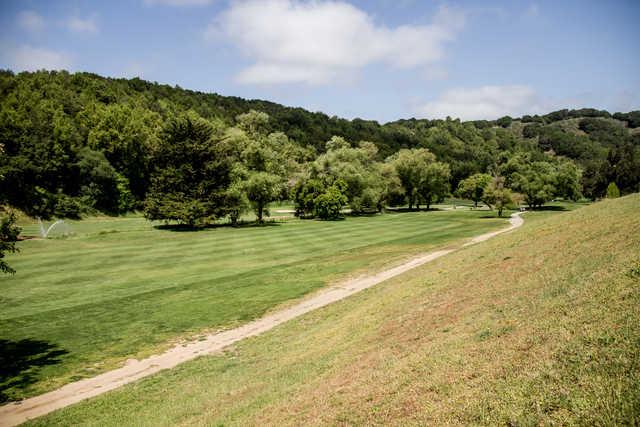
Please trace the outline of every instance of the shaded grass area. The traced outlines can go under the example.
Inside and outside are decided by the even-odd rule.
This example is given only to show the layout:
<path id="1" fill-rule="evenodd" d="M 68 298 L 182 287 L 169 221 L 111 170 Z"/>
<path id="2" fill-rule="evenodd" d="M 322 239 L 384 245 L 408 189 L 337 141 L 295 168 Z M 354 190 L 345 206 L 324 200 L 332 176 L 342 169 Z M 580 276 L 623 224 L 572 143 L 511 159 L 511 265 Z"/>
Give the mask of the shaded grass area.
<path id="1" fill-rule="evenodd" d="M 523 227 L 514 232 L 452 254 L 347 299 L 287 323 L 259 337 L 248 339 L 221 355 L 204 357 L 37 420 L 34 425 L 259 425 L 356 424 L 438 425 L 449 424 L 506 425 L 576 424 L 581 425 L 635 425 L 640 419 L 640 310 L 640 196 L 634 195 L 558 215 L 530 212 Z"/>
<path id="2" fill-rule="evenodd" d="M 167 348 L 180 339 L 247 322 L 284 303 L 301 297 L 331 282 L 369 270 L 381 269 L 416 253 L 503 226 L 506 220 L 494 218 L 483 219 L 479 213 L 431 212 L 381 215 L 336 222 L 289 220 L 274 226 L 208 229 L 189 233 L 158 229 L 139 217 L 99 218 L 67 223 L 74 234 L 64 239 L 28 240 L 20 243 L 20 253 L 9 257 L 8 262 L 19 272 L 14 276 L 2 277 L 2 295 L 0 299 L 0 338 L 14 342 L 29 340 L 46 342 L 65 351 L 54 362 L 28 368 L 29 381 L 16 381 L 20 373 L 4 376 L 0 387 L 5 399 L 15 399 L 53 389 L 67 382 L 96 374 L 119 365 L 129 358 L 140 358 Z M 25 233 L 37 233 L 37 224 L 25 226 Z"/>
<path id="3" fill-rule="evenodd" d="M 0 393 L 0 402 L 8 401 L 10 396 L 4 393 L 4 390 L 11 389 L 22 389 L 33 383 L 37 380 L 36 375 L 40 367 L 56 364 L 60 361 L 59 357 L 68 353 L 66 350 L 57 348 L 56 346 L 45 341 L 41 341 L 29 339 L 23 339 L 19 341 L 13 341 L 0 339 L 0 384 L 4 385 Z"/>

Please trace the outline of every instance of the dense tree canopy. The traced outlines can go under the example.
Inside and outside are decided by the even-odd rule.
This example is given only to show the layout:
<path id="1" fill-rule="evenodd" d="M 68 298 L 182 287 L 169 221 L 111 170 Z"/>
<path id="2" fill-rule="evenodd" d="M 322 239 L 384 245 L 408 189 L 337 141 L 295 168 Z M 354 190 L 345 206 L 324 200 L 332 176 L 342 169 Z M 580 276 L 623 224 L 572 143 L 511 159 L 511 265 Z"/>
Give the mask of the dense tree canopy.
<path id="1" fill-rule="evenodd" d="M 483 193 L 483 199 L 491 208 L 495 208 L 498 212 L 498 216 L 502 216 L 503 210 L 520 202 L 520 195 L 514 192 L 506 186 L 504 177 L 496 176 L 489 182 Z"/>
<path id="2" fill-rule="evenodd" d="M 578 200 L 581 196 L 580 189 L 581 172 L 574 164 L 567 160 L 550 156 L 544 160 L 533 159 L 526 155 L 515 155 L 501 167 L 501 172 L 506 178 L 506 185 L 522 195 L 526 203 L 532 207 L 539 207 L 556 197 Z"/>
<path id="3" fill-rule="evenodd" d="M 231 182 L 231 165 L 230 158 L 225 151 L 225 146 L 220 143 L 221 135 L 210 123 L 201 119 L 187 115 L 170 120 L 161 136 L 161 142 L 152 157 L 155 169 L 151 177 L 151 185 L 146 199 L 145 216 L 152 220 L 175 220 L 192 226 L 227 214 L 226 194 Z"/>
<path id="4" fill-rule="evenodd" d="M 477 121 L 410 119 L 383 124 L 361 119 L 347 120 L 263 101 L 209 94 L 133 79 L 110 79 L 87 73 L 49 72 L 19 73 L 0 71 L 0 172 L 0 203 L 16 207 L 35 217 L 76 217 L 90 212 L 120 213 L 144 207 L 147 217 L 194 225 L 227 215 L 233 222 L 252 206 L 260 218 L 272 200 L 293 199 L 299 216 L 339 217 L 339 208 L 348 207 L 355 213 L 381 210 L 388 205 L 428 206 L 454 190 L 477 203 L 489 187 L 487 176 L 504 176 L 503 188 L 523 194 L 527 203 L 536 207 L 554 198 L 604 197 L 611 182 L 624 194 L 640 190 L 640 112 L 612 113 L 593 109 L 561 110 L 540 116 L 504 117 L 494 121 Z"/>
<path id="5" fill-rule="evenodd" d="M 460 182 L 457 191 L 458 196 L 474 201 L 474 207 L 477 207 L 478 203 L 483 200 L 487 188 L 492 179 L 492 177 L 488 174 L 474 174 Z"/>

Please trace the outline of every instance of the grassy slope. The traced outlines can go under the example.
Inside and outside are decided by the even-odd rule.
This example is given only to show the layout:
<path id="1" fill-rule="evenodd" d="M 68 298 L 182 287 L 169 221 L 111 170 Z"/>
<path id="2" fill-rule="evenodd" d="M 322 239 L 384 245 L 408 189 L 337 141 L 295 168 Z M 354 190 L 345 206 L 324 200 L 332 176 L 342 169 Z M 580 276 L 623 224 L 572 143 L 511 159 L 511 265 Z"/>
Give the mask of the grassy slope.
<path id="1" fill-rule="evenodd" d="M 21 252 L 7 260 L 18 272 L 14 277 L 2 276 L 2 295 L 0 299 L 0 340 L 0 360 L 7 357 L 14 362 L 0 377 L 0 397 L 13 398 L 39 393 L 68 381 L 95 374 L 118 365 L 128 358 L 145 356 L 167 347 L 178 338 L 247 321 L 282 303 L 302 296 L 330 282 L 365 269 L 376 269 L 410 255 L 503 225 L 504 219 L 481 219 L 487 212 L 428 212 L 354 218 L 332 223 L 292 220 L 264 227 L 220 228 L 194 232 L 155 230 L 141 218 L 103 218 L 70 223 L 75 235 L 69 239 L 31 240 L 20 243 Z M 27 234 L 36 234 L 36 225 L 24 227 Z M 41 364 L 45 366 L 24 370 L 25 366 Z"/>
<path id="2" fill-rule="evenodd" d="M 244 342 L 222 355 L 202 358 L 95 399 L 61 410 L 35 423 L 44 425 L 72 423 L 94 425 L 286 424 L 323 423 L 437 424 L 454 423 L 491 424 L 536 424 L 548 422 L 590 424 L 634 423 L 640 419 L 640 309 L 640 196 L 634 195 L 559 215 L 527 214 L 527 223 L 517 231 L 447 256 L 370 290 L 286 324 L 262 336 Z"/>

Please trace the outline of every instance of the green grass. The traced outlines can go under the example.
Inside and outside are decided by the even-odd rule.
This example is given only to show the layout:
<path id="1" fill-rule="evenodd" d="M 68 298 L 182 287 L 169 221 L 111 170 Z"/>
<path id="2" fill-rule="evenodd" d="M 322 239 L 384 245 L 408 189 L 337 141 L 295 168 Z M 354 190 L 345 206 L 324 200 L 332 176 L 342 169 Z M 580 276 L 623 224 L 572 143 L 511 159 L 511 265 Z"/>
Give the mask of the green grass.
<path id="1" fill-rule="evenodd" d="M 292 219 L 260 227 L 219 227 L 196 232 L 155 229 L 143 219 L 135 216 L 120 218 L 95 218 L 67 223 L 71 234 L 65 238 L 27 240 L 19 244 L 20 253 L 8 257 L 9 264 L 17 270 L 17 275 L 1 277 L 0 343 L 4 361 L 15 359 L 2 377 L 1 396 L 5 399 L 16 399 L 50 390 L 70 381 L 90 376 L 118 366 L 128 358 L 140 358 L 165 349 L 180 339 L 243 323 L 334 281 L 369 270 L 381 269 L 413 254 L 475 235 L 505 225 L 505 219 L 486 218 L 487 212 L 423 212 L 356 217 L 334 222 L 306 221 Z M 38 235 L 37 223 L 24 225 L 24 235 Z"/>
<path id="2" fill-rule="evenodd" d="M 528 213 L 522 228 L 439 259 L 340 302 L 315 311 L 260 336 L 242 341 L 221 355 L 203 357 L 34 421 L 32 425 L 127 425 L 150 426 L 175 425 L 387 425 L 635 425 L 640 421 L 640 352 L 640 195 L 605 201 L 574 211 L 552 216 L 549 211 Z"/>

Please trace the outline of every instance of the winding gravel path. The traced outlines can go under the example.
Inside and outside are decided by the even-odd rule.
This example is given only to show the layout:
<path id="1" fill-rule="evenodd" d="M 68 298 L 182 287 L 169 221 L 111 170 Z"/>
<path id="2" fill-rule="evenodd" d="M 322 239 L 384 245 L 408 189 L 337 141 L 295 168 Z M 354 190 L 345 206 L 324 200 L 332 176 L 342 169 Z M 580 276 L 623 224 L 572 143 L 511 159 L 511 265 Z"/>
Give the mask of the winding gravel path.
<path id="1" fill-rule="evenodd" d="M 506 228 L 476 236 L 458 248 L 434 251 L 409 260 L 405 263 L 373 275 L 356 278 L 335 286 L 328 287 L 311 297 L 292 306 L 233 329 L 208 335 L 205 339 L 177 345 L 163 353 L 141 360 L 130 360 L 122 367 L 97 376 L 68 384 L 56 390 L 18 402 L 11 403 L 0 407 L 0 426 L 14 426 L 26 421 L 117 388 L 165 369 L 169 369 L 200 356 L 218 352 L 226 347 L 243 339 L 261 334 L 285 322 L 309 312 L 335 302 L 462 248 L 487 240 L 495 236 L 512 230 L 522 225 L 523 221 L 518 212 L 510 217 L 510 225 Z"/>

